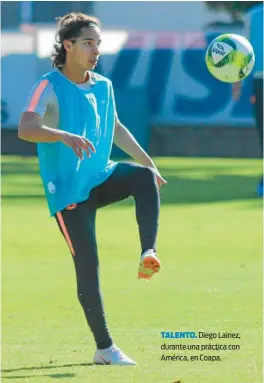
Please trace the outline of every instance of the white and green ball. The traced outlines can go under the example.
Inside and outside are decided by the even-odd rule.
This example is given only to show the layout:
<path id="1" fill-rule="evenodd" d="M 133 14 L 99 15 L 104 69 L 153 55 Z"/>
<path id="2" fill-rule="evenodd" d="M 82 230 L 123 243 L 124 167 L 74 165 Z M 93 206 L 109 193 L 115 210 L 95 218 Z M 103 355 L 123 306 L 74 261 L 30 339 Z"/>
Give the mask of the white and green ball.
<path id="1" fill-rule="evenodd" d="M 234 83 L 243 80 L 250 74 L 255 62 L 254 50 L 248 40 L 242 36 L 235 34 L 225 34 L 219 36 L 211 42 L 206 53 L 206 64 L 209 71 L 215 78 L 223 82 Z"/>

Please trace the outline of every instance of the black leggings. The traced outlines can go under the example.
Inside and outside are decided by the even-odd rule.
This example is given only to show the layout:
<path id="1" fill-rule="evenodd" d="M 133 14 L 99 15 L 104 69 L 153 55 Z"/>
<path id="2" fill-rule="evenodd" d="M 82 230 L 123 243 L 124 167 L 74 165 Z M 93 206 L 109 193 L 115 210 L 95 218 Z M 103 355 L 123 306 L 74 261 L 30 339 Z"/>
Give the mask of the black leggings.
<path id="1" fill-rule="evenodd" d="M 138 222 L 142 253 L 148 249 L 155 249 L 158 226 L 159 208 L 160 204 L 158 188 L 156 178 L 154 172 L 149 168 L 132 163 L 119 163 L 109 178 L 102 184 L 91 191 L 89 198 L 85 201 L 77 205 L 73 205 L 56 214 L 56 219 L 60 229 L 66 240 L 71 251 L 75 267 L 77 280 L 77 291 L 79 300 L 83 308 L 87 322 L 94 336 L 97 348 L 102 349 L 109 347 L 112 342 L 106 322 L 99 280 L 99 263 L 98 259 L 95 227 L 96 209 L 125 199 L 130 196 L 134 196 L 136 208 L 136 218 Z"/>

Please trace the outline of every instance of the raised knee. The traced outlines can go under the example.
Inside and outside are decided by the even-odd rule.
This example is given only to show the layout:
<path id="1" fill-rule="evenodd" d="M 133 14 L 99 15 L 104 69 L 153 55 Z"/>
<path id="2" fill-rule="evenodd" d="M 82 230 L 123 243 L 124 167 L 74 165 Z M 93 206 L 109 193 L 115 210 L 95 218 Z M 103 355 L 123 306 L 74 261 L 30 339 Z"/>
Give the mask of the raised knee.
<path id="1" fill-rule="evenodd" d="M 143 168 L 145 175 L 147 175 L 149 177 L 153 177 L 155 176 L 155 172 L 153 168 L 147 167 L 143 167 Z"/>
<path id="2" fill-rule="evenodd" d="M 152 168 L 148 167 L 142 167 L 141 170 L 141 182 L 148 183 L 155 183 L 156 181 L 156 177 L 155 172 Z"/>

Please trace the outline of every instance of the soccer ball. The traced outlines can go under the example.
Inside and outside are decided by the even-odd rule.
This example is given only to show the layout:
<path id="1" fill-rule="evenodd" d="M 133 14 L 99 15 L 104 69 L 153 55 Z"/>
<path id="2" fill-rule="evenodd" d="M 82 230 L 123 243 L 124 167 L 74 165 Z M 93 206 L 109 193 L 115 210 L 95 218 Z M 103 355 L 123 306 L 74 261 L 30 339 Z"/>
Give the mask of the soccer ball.
<path id="1" fill-rule="evenodd" d="M 206 53 L 206 64 L 209 71 L 215 78 L 223 82 L 234 83 L 243 80 L 250 74 L 255 62 L 254 50 L 248 40 L 242 36 L 234 34 L 225 34 L 219 36 L 211 42 Z"/>

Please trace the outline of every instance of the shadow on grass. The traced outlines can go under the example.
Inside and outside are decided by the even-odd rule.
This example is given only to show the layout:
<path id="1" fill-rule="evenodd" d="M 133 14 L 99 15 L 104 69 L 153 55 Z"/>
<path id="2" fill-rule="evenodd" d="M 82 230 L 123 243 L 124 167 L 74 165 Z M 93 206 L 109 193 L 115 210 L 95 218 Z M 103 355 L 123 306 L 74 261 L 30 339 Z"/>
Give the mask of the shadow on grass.
<path id="1" fill-rule="evenodd" d="M 2 175 L 20 174 L 21 175 L 35 174 L 39 174 L 39 167 L 37 161 L 35 162 L 30 161 L 30 162 L 25 161 L 24 158 L 18 158 L 18 161 L 14 162 L 2 162 L 1 165 L 1 171 Z"/>
<path id="2" fill-rule="evenodd" d="M 197 179 L 185 178 L 178 176 L 165 176 L 164 176 L 169 183 L 161 188 L 161 200 L 162 204 L 187 204 L 208 203 L 221 202 L 258 199 L 255 189 L 258 181 L 257 177 L 253 176 L 231 175 L 216 175 L 206 179 Z M 17 199 L 21 200 L 34 199 L 45 199 L 44 194 L 29 193 L 22 194 L 20 189 L 17 193 L 12 192 L 12 194 L 2 193 L 2 200 L 12 200 Z M 132 200 L 131 198 L 120 204 L 114 204 L 116 207 L 126 205 L 131 205 Z M 261 201 L 259 198 L 259 204 L 261 208 Z"/>
<path id="3" fill-rule="evenodd" d="M 2 369 L 1 371 L 2 373 L 6 373 L 22 371 L 26 371 L 43 370 L 47 369 L 64 368 L 69 367 L 88 366 L 93 366 L 93 363 L 80 363 L 76 364 L 72 364 L 56 365 L 39 366 L 25 367 L 16 368 L 12 369 Z"/>
<path id="4" fill-rule="evenodd" d="M 67 373 L 63 374 L 51 374 L 33 375 L 25 375 L 15 376 L 11 376 L 5 377 L 7 376 L 2 376 L 2 379 L 25 379 L 36 378 L 41 378 L 46 377 L 54 379 L 59 379 L 72 378 L 76 376 L 75 374 L 71 373 Z"/>
<path id="5" fill-rule="evenodd" d="M 69 368 L 83 366 L 81 367 L 86 367 L 93 366 L 93 363 L 77 363 L 79 364 L 75 364 L 53 365 L 41 366 L 23 367 L 11 369 L 5 369 L 1 370 L 2 375 L 2 379 L 23 379 L 37 377 L 43 377 L 43 376 L 55 379 L 67 378 L 71 378 L 77 376 L 73 373 L 59 373 L 55 374 L 49 373 L 51 374 L 35 375 L 28 375 L 12 376 L 8 374 L 13 373 L 28 371 L 47 370 L 55 369 L 60 368 Z"/>
<path id="6" fill-rule="evenodd" d="M 257 200 L 256 187 L 260 177 L 255 175 L 255 165 L 253 164 L 244 168 L 244 164 L 237 164 L 233 170 L 231 160 L 230 165 L 226 164 L 221 165 L 220 160 L 211 164 L 200 162 L 197 158 L 197 165 L 186 164 L 186 167 L 182 166 L 173 165 L 173 161 L 167 166 L 160 166 L 161 173 L 169 183 L 161 189 L 161 200 L 162 204 L 187 204 L 208 203 L 247 200 Z M 26 174 L 31 175 L 39 172 L 36 163 L 28 162 L 23 164 L 15 162 L 11 163 L 2 163 L 3 184 L 4 188 L 2 196 L 3 200 L 9 200 L 44 199 L 44 193 L 39 177 L 39 189 L 35 178 L 29 178 L 28 183 L 25 183 Z M 115 208 L 133 203 L 131 198 L 121 203 L 114 204 Z M 241 170 L 246 170 L 249 174 L 237 174 Z M 261 208 L 261 201 L 259 198 L 259 205 Z M 9 178 L 13 179 L 9 184 Z"/>

